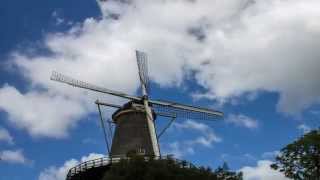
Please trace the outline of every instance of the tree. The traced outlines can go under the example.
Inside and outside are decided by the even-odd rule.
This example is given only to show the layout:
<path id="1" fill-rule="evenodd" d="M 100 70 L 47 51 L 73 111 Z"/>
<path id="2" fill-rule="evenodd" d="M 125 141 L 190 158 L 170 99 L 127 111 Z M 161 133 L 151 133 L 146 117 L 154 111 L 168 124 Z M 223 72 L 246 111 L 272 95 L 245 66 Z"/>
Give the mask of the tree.
<path id="1" fill-rule="evenodd" d="M 186 161 L 180 161 L 169 157 L 162 159 L 147 158 L 142 156 L 137 155 L 133 155 L 128 159 L 124 159 L 120 160 L 120 162 L 112 164 L 110 168 L 105 174 L 103 180 L 167 180 L 195 180 L 193 179 L 202 180 L 242 180 L 242 174 L 229 171 L 225 172 L 222 168 L 219 171 L 219 175 L 215 172 L 213 172 L 210 168 L 206 167 L 197 167 Z"/>
<path id="2" fill-rule="evenodd" d="M 283 148 L 280 153 L 276 158 L 276 162 L 270 167 L 283 173 L 286 177 L 298 180 L 320 180 L 320 129 L 314 130 L 304 135 L 300 138 L 292 143 Z"/>

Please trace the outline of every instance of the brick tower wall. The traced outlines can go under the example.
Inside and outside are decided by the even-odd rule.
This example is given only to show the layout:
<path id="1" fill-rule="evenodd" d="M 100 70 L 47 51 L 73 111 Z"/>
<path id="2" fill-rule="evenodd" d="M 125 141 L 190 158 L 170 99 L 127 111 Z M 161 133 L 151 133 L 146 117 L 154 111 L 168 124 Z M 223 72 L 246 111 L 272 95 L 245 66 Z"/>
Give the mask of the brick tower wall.
<path id="1" fill-rule="evenodd" d="M 111 149 L 111 157 L 122 157 L 126 156 L 128 152 L 136 152 L 143 153 L 147 155 L 154 155 L 152 148 L 152 144 L 151 139 L 148 128 L 146 116 L 144 109 L 133 107 L 128 108 L 117 111 L 113 116 L 113 120 L 116 124 L 116 127 L 114 136 Z"/>

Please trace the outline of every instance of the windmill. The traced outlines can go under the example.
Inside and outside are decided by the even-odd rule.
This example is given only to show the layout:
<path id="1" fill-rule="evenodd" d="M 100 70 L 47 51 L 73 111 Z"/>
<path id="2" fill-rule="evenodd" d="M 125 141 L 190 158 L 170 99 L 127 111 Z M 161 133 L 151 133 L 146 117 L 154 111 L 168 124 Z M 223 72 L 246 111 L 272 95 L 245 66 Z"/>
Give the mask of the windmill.
<path id="1" fill-rule="evenodd" d="M 171 102 L 167 101 L 150 99 L 149 94 L 150 86 L 149 81 L 147 61 L 147 57 L 146 53 L 140 51 L 136 51 L 136 56 L 141 86 L 141 96 L 129 95 L 120 91 L 116 91 L 90 84 L 86 82 L 78 80 L 72 78 L 56 72 L 52 72 L 51 80 L 57 81 L 63 83 L 76 87 L 123 98 L 129 100 L 129 102 L 121 106 L 104 102 L 98 100 L 95 102 L 98 106 L 102 125 L 109 154 L 109 157 L 125 157 L 131 151 L 139 152 L 148 155 L 159 157 L 160 155 L 160 151 L 158 142 L 159 138 L 172 123 L 176 117 L 201 120 L 212 120 L 223 116 L 222 112 L 204 108 L 181 104 L 176 102 Z M 112 140 L 112 144 L 110 149 L 109 142 L 105 128 L 103 118 L 101 112 L 100 106 L 107 106 L 119 109 L 112 114 L 112 121 L 115 125 L 115 131 Z M 155 125 L 155 120 L 157 116 L 163 116 L 172 118 L 166 127 L 157 135 Z M 109 131 L 112 131 L 111 127 Z"/>

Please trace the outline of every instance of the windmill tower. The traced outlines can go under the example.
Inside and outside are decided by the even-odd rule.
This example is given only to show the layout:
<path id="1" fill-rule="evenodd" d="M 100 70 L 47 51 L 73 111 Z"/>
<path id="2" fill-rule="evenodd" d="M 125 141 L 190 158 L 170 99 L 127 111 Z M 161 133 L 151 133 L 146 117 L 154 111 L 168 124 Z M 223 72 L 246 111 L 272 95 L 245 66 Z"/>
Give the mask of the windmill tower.
<path id="1" fill-rule="evenodd" d="M 125 106 L 114 113 L 112 118 L 117 125 L 111 149 L 111 156 L 115 157 L 118 156 L 123 156 L 130 151 L 134 151 L 146 154 L 147 155 L 160 156 L 160 152 L 158 144 L 158 141 L 155 130 L 155 125 L 154 123 L 155 117 L 149 105 L 148 98 L 148 79 L 147 62 L 147 58 L 146 54 L 142 52 L 136 51 L 136 55 L 139 72 L 139 78 L 141 83 L 141 87 L 142 95 L 140 102 L 136 102 L 132 101 Z"/>
<path id="2" fill-rule="evenodd" d="M 147 62 L 147 56 L 144 52 L 136 51 L 136 56 L 139 73 L 139 77 L 141 85 L 141 96 L 135 96 L 97 86 L 78 80 L 72 78 L 56 72 L 52 72 L 51 80 L 61 82 L 76 87 L 94 91 L 123 98 L 130 101 L 122 106 L 98 101 L 94 102 L 98 105 L 101 120 L 101 124 L 103 128 L 109 157 L 114 158 L 124 158 L 132 151 L 151 156 L 159 157 L 161 155 L 158 142 L 159 138 L 177 117 L 186 119 L 211 120 L 224 116 L 222 112 L 204 108 L 181 104 L 176 102 L 171 102 L 167 101 L 150 99 L 149 94 L 149 84 Z M 105 125 L 101 111 L 100 106 L 106 106 L 118 109 L 112 114 L 112 122 L 116 125 L 111 147 L 107 137 Z M 157 116 L 163 116 L 172 118 L 165 128 L 161 130 L 159 134 L 156 133 L 155 122 Z"/>

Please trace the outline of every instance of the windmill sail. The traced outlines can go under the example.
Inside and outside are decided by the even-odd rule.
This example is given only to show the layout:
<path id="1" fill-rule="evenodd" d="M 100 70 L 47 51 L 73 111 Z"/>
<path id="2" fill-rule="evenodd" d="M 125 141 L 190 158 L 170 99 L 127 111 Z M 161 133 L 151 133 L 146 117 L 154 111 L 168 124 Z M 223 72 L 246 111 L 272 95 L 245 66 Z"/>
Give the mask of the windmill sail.
<path id="1" fill-rule="evenodd" d="M 152 104 L 153 109 L 157 112 L 170 113 L 176 114 L 179 117 L 204 120 L 209 120 L 213 118 L 222 117 L 224 113 L 210 109 L 199 107 L 181 104 L 176 102 L 163 101 L 159 100 L 149 100 L 150 104 Z"/>
<path id="2" fill-rule="evenodd" d="M 136 56 L 139 73 L 139 76 L 142 87 L 142 91 L 145 89 L 145 92 L 142 92 L 144 94 L 142 95 L 147 95 L 149 91 L 149 84 L 148 67 L 148 59 L 146 53 L 142 52 L 137 50 L 136 52 Z"/>
<path id="3" fill-rule="evenodd" d="M 153 110 L 158 113 L 164 113 L 175 114 L 181 118 L 186 118 L 204 120 L 209 120 L 213 119 L 217 117 L 222 117 L 224 113 L 216 111 L 209 109 L 186 105 L 174 102 L 165 101 L 159 100 L 153 100 L 151 99 L 147 101 L 152 105 Z M 121 97 L 128 99 L 140 101 L 143 98 L 130 95 L 117 91 L 115 91 L 94 85 L 90 84 L 86 82 L 75 79 L 54 71 L 52 74 L 51 79 L 52 80 L 60 82 L 65 83 L 72 86 L 81 88 L 91 90 L 102 93 L 104 93 Z"/>
<path id="4" fill-rule="evenodd" d="M 219 117 L 222 117 L 222 113 L 221 115 L 214 114 L 210 114 L 200 111 L 191 111 L 191 110 L 178 107 L 166 105 L 157 104 L 153 104 L 152 107 L 152 108 L 156 114 L 175 114 L 177 118 L 189 119 L 198 120 L 215 120 Z"/>
<path id="5" fill-rule="evenodd" d="M 149 87 L 148 72 L 147 57 L 146 53 L 140 51 L 136 51 L 136 55 L 138 67 L 142 93 L 143 97 L 142 99 L 145 111 L 149 133 L 151 140 L 153 152 L 155 156 L 160 156 L 160 153 L 158 141 L 156 134 L 154 120 L 153 114 L 148 101 L 148 85 Z"/>
<path id="6" fill-rule="evenodd" d="M 72 78 L 62 74 L 55 71 L 53 71 L 50 79 L 54 81 L 60 82 L 63 83 L 76 87 L 94 91 L 98 92 L 112 95 L 128 99 L 133 100 L 141 100 L 141 98 L 123 93 L 124 92 L 116 91 L 112 90 L 94 85 L 91 84 L 83 81 Z"/>

